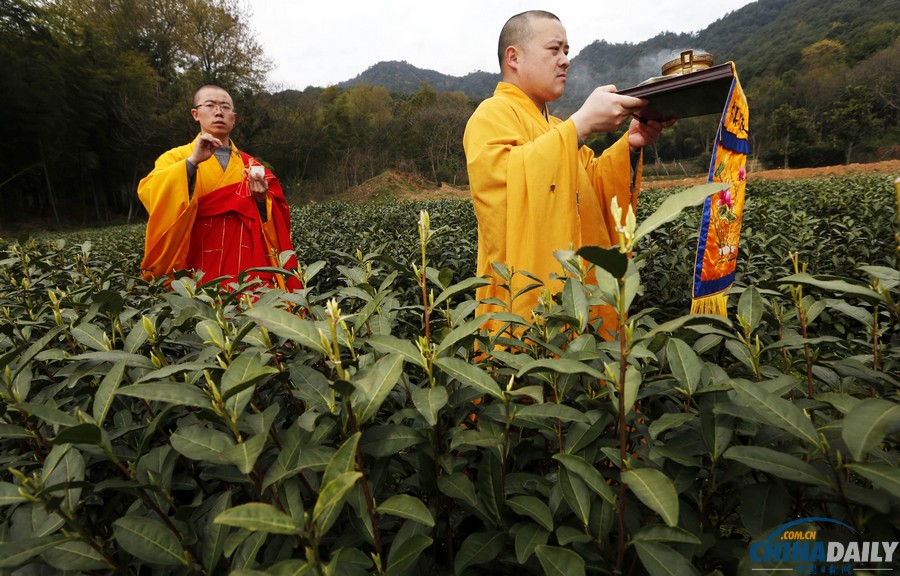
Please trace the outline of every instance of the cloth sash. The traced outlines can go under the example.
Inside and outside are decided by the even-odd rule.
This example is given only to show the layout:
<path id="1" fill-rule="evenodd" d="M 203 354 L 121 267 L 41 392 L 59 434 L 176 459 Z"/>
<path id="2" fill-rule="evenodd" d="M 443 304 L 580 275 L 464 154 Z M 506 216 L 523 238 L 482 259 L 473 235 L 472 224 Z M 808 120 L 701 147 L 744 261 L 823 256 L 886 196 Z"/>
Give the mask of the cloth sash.
<path id="1" fill-rule="evenodd" d="M 728 188 L 707 198 L 704 204 L 694 269 L 691 314 L 718 314 L 727 317 L 727 298 L 724 293 L 732 285 L 735 274 L 745 195 L 746 175 L 746 159 L 749 152 L 749 108 L 732 62 L 733 80 L 717 132 L 708 175 L 708 183 L 718 182 L 730 184 Z"/>
<path id="2" fill-rule="evenodd" d="M 245 199 L 251 195 L 245 179 L 222 187 L 199 198 L 195 219 L 201 219 L 229 214 L 236 216 L 250 232 L 249 241 L 253 247 L 252 254 L 265 254 L 266 262 L 259 262 L 261 266 L 278 266 L 278 256 L 281 251 L 292 250 L 290 240 L 290 215 L 289 208 L 279 182 L 266 170 L 270 196 L 272 200 L 271 215 L 276 234 L 274 238 L 265 234 L 255 202 L 249 202 Z M 285 290 L 298 289 L 302 287 L 294 276 L 287 277 L 287 284 L 282 275 L 254 271 L 249 275 L 261 279 L 270 285 L 274 284 Z M 245 167 L 259 163 L 251 156 L 240 150 L 240 156 Z M 292 254 L 285 265 L 285 269 L 293 269 L 297 267 L 296 257 Z M 192 239 L 196 232 L 196 228 L 192 233 Z M 260 241 L 262 245 L 256 246 Z"/>

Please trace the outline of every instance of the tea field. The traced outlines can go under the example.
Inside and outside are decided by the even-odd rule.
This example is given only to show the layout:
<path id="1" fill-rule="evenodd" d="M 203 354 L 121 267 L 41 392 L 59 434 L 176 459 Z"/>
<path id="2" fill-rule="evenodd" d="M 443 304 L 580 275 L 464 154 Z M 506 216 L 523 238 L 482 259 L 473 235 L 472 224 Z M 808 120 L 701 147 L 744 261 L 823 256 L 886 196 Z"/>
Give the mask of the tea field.
<path id="1" fill-rule="evenodd" d="M 487 334 L 475 312 L 477 226 L 470 202 L 457 200 L 312 205 L 292 209 L 293 237 L 305 289 L 293 295 L 244 284 L 232 292 L 213 280 L 184 275 L 167 287 L 138 279 L 144 227 L 135 225 L 0 242 L 0 574 L 329 574 L 537 574 L 732 575 L 820 568 L 861 572 L 899 566 L 900 512 L 900 290 L 897 201 L 892 176 L 851 176 L 791 181 L 749 181 L 736 282 L 729 292 L 729 318 L 687 315 L 699 219 L 698 190 L 645 190 L 638 222 L 655 222 L 668 196 L 680 215 L 639 235 L 632 260 L 613 250 L 558 254 L 566 285 L 559 294 L 544 293 L 532 319 L 498 311 L 490 316 L 505 329 Z M 796 533 L 822 535 L 841 525 L 841 553 L 818 557 L 815 544 L 772 547 L 773 533 L 791 521 Z M 627 320 L 601 328 L 590 316 L 591 305 L 615 306 Z M 852 552 L 847 539 L 866 543 L 867 557 Z"/>

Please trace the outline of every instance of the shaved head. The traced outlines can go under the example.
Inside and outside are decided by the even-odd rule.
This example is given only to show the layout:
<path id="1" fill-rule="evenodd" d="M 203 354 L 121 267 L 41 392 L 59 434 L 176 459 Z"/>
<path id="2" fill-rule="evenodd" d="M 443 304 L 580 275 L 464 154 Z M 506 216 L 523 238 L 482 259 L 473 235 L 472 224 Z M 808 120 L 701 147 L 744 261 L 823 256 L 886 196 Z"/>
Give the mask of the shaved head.
<path id="1" fill-rule="evenodd" d="M 550 19 L 559 21 L 558 17 L 549 12 L 541 10 L 531 10 L 512 16 L 503 27 L 500 34 L 498 46 L 498 58 L 502 72 L 503 68 L 506 48 L 510 46 L 521 46 L 527 43 L 531 36 L 531 20 L 539 18 Z"/>

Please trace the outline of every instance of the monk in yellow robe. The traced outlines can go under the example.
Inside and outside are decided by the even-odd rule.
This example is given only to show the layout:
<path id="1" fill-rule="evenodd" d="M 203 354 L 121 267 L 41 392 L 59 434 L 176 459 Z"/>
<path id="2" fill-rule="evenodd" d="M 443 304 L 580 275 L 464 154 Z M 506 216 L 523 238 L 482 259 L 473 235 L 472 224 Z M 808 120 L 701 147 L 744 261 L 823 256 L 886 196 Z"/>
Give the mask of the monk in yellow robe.
<path id="1" fill-rule="evenodd" d="M 510 296 L 492 269 L 493 262 L 536 275 L 552 293 L 562 290 L 562 281 L 550 279 L 552 273 L 563 275 L 562 267 L 552 252 L 589 245 L 610 246 L 618 243 L 617 225 L 609 207 L 614 196 L 621 207 L 635 206 L 640 183 L 641 148 L 656 141 L 662 129 L 672 123 L 632 121 L 626 134 L 599 157 L 582 142 L 593 133 L 615 131 L 623 121 L 637 117 L 648 101 L 616 94 L 614 85 L 596 88 L 578 111 L 565 121 L 550 115 L 547 104 L 563 95 L 569 63 L 566 31 L 556 16 L 545 11 L 529 11 L 511 17 L 501 32 L 498 53 L 502 77 L 492 97 L 482 102 L 469 120 L 463 139 L 472 198 L 478 224 L 478 276 L 490 276 L 494 282 L 477 290 L 478 299 L 496 298 L 508 303 Z M 529 321 L 541 290 L 531 290 L 513 301 L 512 312 Z M 606 305 L 591 311 L 603 317 L 602 335 L 616 328 L 615 311 Z M 515 293 L 533 281 L 517 274 L 510 291 Z M 499 306 L 485 302 L 478 308 L 478 314 L 500 310 Z M 500 325 L 490 323 L 487 328 L 495 331 Z"/>
<path id="2" fill-rule="evenodd" d="M 227 276 L 226 285 L 250 268 L 279 266 L 279 257 L 284 250 L 291 253 L 283 268 L 292 269 L 297 267 L 290 236 L 290 214 L 284 194 L 276 177 L 253 157 L 237 149 L 230 136 L 237 117 L 230 94 L 220 87 L 208 85 L 198 90 L 194 97 L 193 119 L 200 125 L 200 134 L 189 144 L 172 149 L 159 157 L 152 172 L 139 182 L 138 196 L 149 213 L 142 270 L 145 278 L 165 277 L 178 270 L 202 270 L 206 280 Z M 302 288 L 297 277 L 262 272 L 251 272 L 268 284 L 290 290 Z"/>

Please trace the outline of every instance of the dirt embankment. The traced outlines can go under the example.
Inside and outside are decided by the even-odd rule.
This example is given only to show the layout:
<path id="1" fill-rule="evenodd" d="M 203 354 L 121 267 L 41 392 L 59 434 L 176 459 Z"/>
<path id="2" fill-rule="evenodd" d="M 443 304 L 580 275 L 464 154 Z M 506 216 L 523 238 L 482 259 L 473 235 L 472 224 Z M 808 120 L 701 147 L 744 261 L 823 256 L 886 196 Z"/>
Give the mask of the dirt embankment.
<path id="1" fill-rule="evenodd" d="M 755 171 L 751 169 L 747 173 L 748 182 L 755 179 L 770 180 L 801 179 L 845 175 L 851 173 L 881 173 L 900 177 L 900 159 L 896 159 L 873 163 L 840 165 L 824 167 L 768 170 Z M 707 178 L 699 177 L 694 178 L 649 180 L 642 181 L 642 188 L 655 188 L 703 184 Z"/>
<path id="2" fill-rule="evenodd" d="M 348 202 L 386 202 L 403 200 L 442 199 L 458 199 L 469 198 L 469 186 L 455 186 L 445 183 L 438 185 L 433 181 L 420 176 L 396 171 L 387 171 L 331 199 Z M 871 163 L 842 165 L 814 168 L 780 169 L 755 171 L 751 168 L 747 173 L 748 180 L 763 179 L 781 180 L 788 179 L 802 179 L 843 175 L 851 173 L 880 173 L 900 177 L 900 159 Z M 680 187 L 705 183 L 706 177 L 699 176 L 683 178 L 661 179 L 644 178 L 641 188 Z"/>

